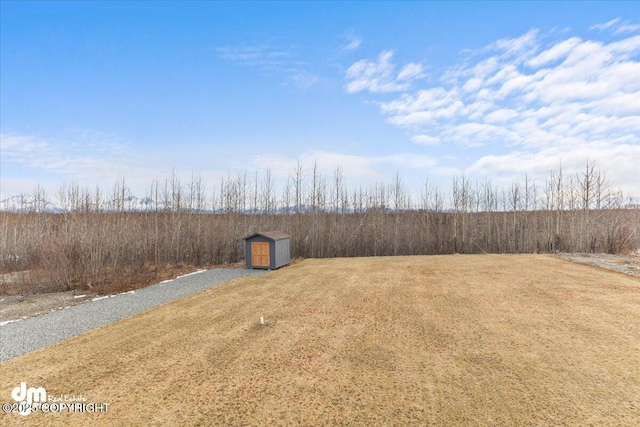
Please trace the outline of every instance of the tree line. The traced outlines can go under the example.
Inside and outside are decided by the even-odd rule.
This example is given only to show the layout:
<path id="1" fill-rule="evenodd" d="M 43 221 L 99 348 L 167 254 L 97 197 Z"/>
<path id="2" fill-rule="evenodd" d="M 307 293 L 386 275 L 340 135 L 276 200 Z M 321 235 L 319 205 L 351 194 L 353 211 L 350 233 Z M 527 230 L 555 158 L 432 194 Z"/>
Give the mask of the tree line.
<path id="1" fill-rule="evenodd" d="M 419 196 L 411 196 L 398 173 L 388 184 L 377 183 L 368 188 L 347 186 L 340 167 L 328 178 L 319 173 L 317 165 L 306 171 L 299 162 L 283 186 L 277 186 L 269 169 L 262 176 L 243 174 L 226 176 L 210 188 L 196 175 L 184 184 L 174 173 L 163 180 L 154 179 L 143 199 L 134 198 L 124 179 L 118 180 L 109 191 L 83 188 L 77 183 L 63 183 L 56 195 L 58 213 L 50 213 L 48 196 L 41 187 L 36 187 L 27 204 L 16 210 L 0 212 L 0 268 L 6 293 L 11 273 L 28 271 L 19 286 L 36 291 L 51 290 L 88 289 L 101 292 L 125 282 L 152 282 L 164 269 L 175 266 L 198 267 L 240 262 L 244 257 L 243 237 L 256 231 L 282 230 L 291 234 L 292 257 L 338 257 L 468 253 L 524 253 L 591 252 L 622 253 L 640 248 L 640 209 L 623 196 L 591 161 L 582 170 L 567 175 L 560 169 L 550 172 L 542 186 L 525 176 L 523 181 L 504 186 L 493 185 L 490 179 L 472 180 L 464 175 L 454 177 L 448 192 L 426 180 Z"/>

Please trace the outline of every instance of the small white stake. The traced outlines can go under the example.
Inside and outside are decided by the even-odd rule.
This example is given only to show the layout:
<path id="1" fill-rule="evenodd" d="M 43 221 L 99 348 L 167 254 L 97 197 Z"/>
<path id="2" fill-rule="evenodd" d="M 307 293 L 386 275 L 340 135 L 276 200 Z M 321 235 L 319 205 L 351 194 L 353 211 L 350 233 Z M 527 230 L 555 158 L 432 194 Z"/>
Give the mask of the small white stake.
<path id="1" fill-rule="evenodd" d="M 263 325 L 264 325 L 264 317 L 260 317 L 260 324 Z"/>

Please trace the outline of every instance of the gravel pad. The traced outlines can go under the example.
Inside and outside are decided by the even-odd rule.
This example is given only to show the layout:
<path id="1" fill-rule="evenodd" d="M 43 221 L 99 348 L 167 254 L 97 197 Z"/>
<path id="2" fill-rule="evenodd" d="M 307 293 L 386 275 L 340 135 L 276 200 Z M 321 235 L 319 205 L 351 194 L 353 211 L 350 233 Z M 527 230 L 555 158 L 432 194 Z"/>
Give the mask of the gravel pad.
<path id="1" fill-rule="evenodd" d="M 99 297 L 85 303 L 52 312 L 38 317 L 30 318 L 0 326 L 0 363 L 24 354 L 62 341 L 90 330 L 142 312 L 235 278 L 245 276 L 253 276 L 265 273 L 263 270 L 227 269 L 222 268 L 196 272 L 141 289 L 107 297 Z"/>

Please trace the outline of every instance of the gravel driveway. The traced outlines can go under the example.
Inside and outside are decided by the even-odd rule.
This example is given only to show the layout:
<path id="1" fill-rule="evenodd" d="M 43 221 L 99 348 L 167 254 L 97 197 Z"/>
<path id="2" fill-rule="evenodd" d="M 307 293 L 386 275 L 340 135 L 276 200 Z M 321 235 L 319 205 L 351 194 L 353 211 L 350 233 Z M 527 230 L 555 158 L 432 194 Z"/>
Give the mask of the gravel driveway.
<path id="1" fill-rule="evenodd" d="M 59 342 L 90 330 L 125 318 L 238 277 L 259 275 L 266 272 L 262 270 L 232 269 L 213 269 L 189 274 L 138 290 L 106 297 L 99 297 L 87 302 L 43 315 L 0 326 L 0 362 L 6 361 L 15 357 Z"/>

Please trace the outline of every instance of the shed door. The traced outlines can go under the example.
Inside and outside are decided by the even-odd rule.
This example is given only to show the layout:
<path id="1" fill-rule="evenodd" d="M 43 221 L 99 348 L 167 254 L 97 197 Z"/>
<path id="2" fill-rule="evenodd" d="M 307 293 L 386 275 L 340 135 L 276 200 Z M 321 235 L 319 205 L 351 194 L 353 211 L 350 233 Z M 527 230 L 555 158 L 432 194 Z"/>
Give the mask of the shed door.
<path id="1" fill-rule="evenodd" d="M 261 267 L 269 267 L 270 265 L 269 246 L 269 242 L 251 242 L 251 262 L 252 266 Z"/>

